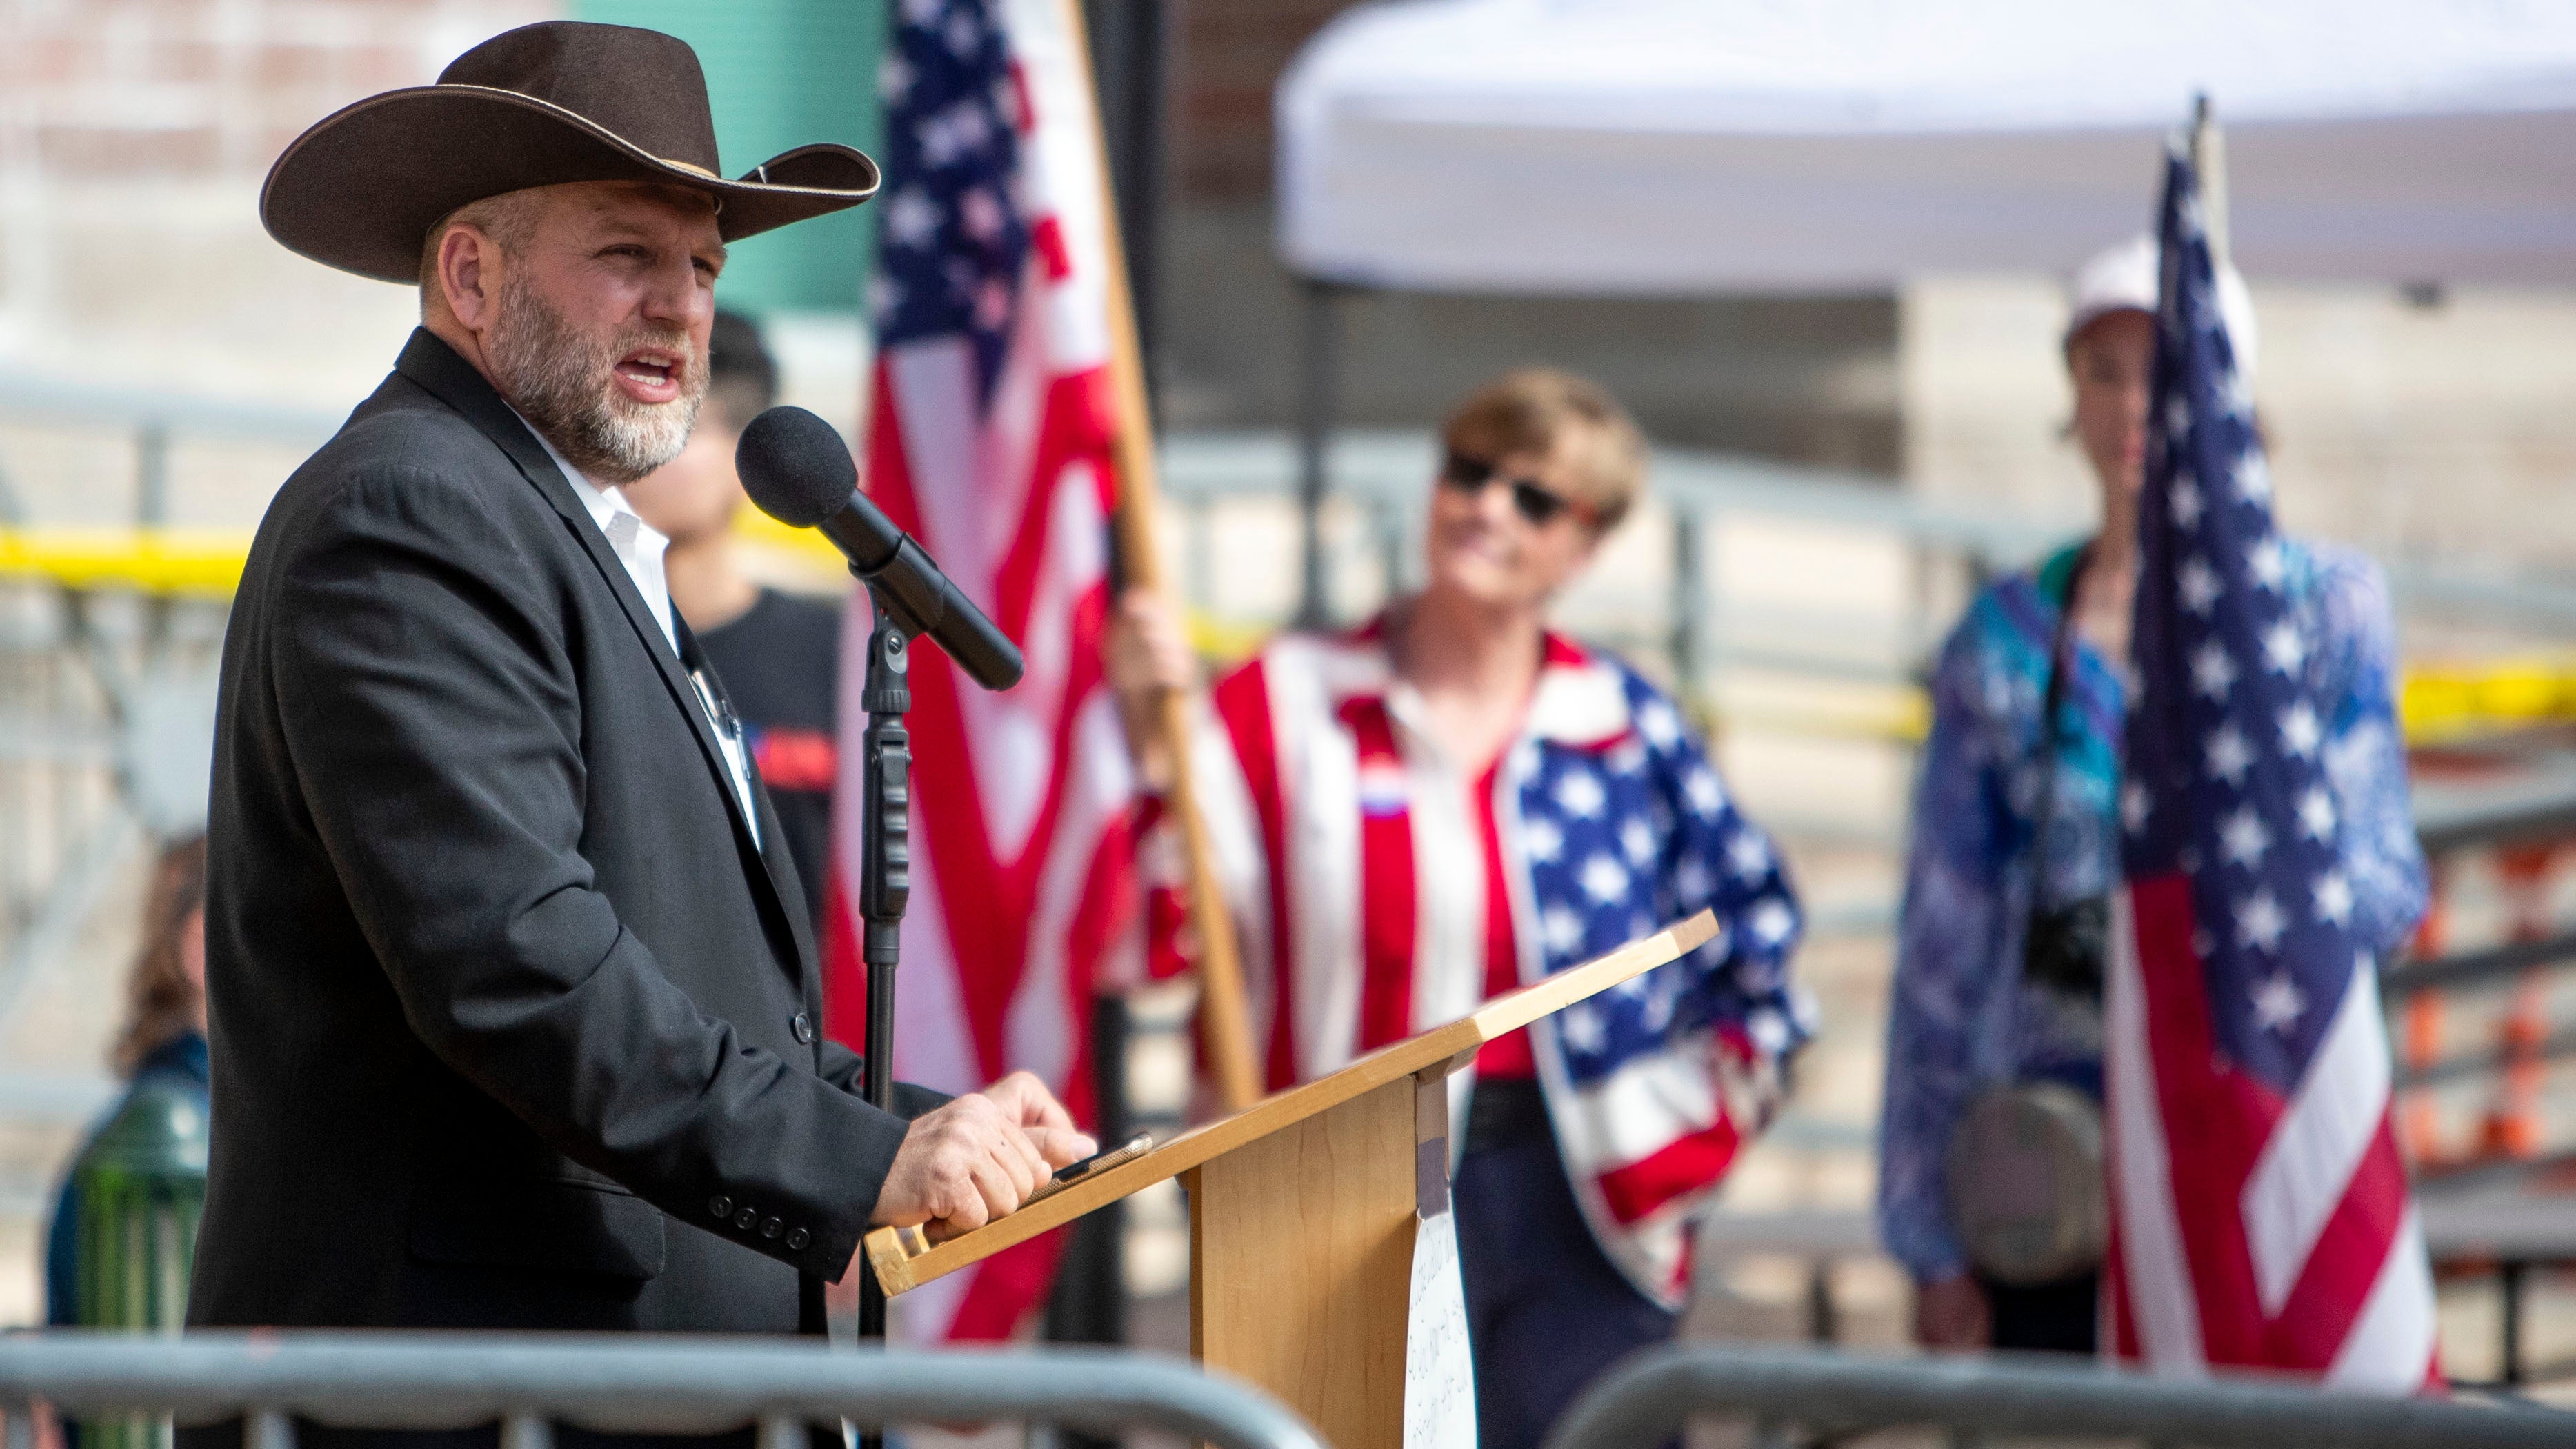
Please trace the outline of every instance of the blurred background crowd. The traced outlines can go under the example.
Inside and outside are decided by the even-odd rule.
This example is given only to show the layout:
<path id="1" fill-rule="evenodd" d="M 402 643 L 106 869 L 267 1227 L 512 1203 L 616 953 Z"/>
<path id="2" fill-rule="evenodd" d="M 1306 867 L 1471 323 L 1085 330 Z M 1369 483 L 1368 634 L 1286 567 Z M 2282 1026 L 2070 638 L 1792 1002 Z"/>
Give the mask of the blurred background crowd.
<path id="1" fill-rule="evenodd" d="M 2069 354 L 2070 278 L 2088 256 L 2153 223 L 2157 151 L 2134 139 L 2109 212 L 2027 227 L 2042 239 L 1990 265 L 1942 250 L 1898 274 L 1582 278 L 1581 258 L 1481 270 L 1473 248 L 1433 285 L 1329 262 L 1341 240 L 1288 212 L 1336 177 L 1285 185 L 1282 84 L 1317 86 L 1339 0 L 1088 0 L 1088 13 L 1164 459 L 1159 527 L 1196 670 L 1221 671 L 1288 620 L 1359 622 L 1422 580 L 1424 500 L 1444 461 L 1433 434 L 1461 398 L 1506 369 L 1539 365 L 1587 377 L 1622 405 L 1654 449 L 1635 507 L 1554 601 L 1555 627 L 1622 652 L 1706 730 L 1735 805 L 1769 831 L 1799 888 L 1814 1031 L 1766 1133 L 1737 1161 L 1694 1254 L 1685 1334 L 1900 1344 L 1915 1338 L 1917 1274 L 1888 1253 L 1874 1221 L 1891 981 L 1935 652 L 1979 590 L 2088 533 L 2102 498 Z M 565 16 L 667 29 L 701 55 L 728 159 L 826 138 L 878 151 L 889 0 L 0 0 L 0 1325 L 45 1320 L 48 1235 L 71 1163 L 99 1120 L 146 1098 L 184 1173 L 185 1098 L 126 1090 L 203 1076 L 201 946 L 189 945 L 218 643 L 241 548 L 274 487 L 381 375 L 417 316 L 413 293 L 315 268 L 265 236 L 253 205 L 269 163 L 311 121 L 371 92 L 430 81 L 452 56 L 512 25 Z M 2464 1381 L 2576 1375 L 2575 1217 L 2549 1195 L 2576 1191 L 2576 1003 L 2558 977 L 2576 947 L 2576 343 L 2576 266 L 2481 276 L 2266 271 L 2254 247 L 2240 252 L 2262 341 L 2257 392 L 2283 529 L 2375 558 L 2394 598 L 2393 714 L 2411 775 L 2429 907 L 2389 966 L 2400 1136 L 2418 1174 L 2440 1287 L 2443 1368 Z M 771 399 L 808 406 L 857 439 L 868 425 L 871 271 L 882 204 L 741 244 L 718 298 L 741 318 L 719 334 L 718 410 L 735 426 Z M 693 505 L 678 471 L 650 520 L 677 539 L 730 528 L 706 607 L 739 612 L 756 584 L 825 635 L 848 583 L 833 560 L 749 515 Z M 1136 986 L 1112 1046 L 1130 1119 L 1176 1123 L 1192 1109 L 1188 987 Z M 1136 1202 L 1114 1267 L 1134 1338 L 1175 1342 L 1188 1238 L 1177 1190 Z M 1533 160 L 1525 189 L 1404 225 L 1507 240 L 1552 205 L 1548 164 Z M 772 785 L 828 799 L 829 763 L 796 774 L 796 739 L 829 745 L 831 716 L 782 678 Z M 1311 553 L 1301 551 L 1299 426 L 1334 425 Z"/>

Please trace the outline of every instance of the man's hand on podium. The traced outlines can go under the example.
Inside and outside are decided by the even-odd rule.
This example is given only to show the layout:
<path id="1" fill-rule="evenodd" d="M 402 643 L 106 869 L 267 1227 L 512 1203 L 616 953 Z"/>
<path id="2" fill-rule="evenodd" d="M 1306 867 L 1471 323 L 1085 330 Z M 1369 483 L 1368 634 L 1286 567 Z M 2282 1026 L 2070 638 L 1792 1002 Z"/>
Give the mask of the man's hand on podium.
<path id="1" fill-rule="evenodd" d="M 1098 1149 L 1092 1137 L 1075 1130 L 1067 1113 L 1037 1076 L 1025 1071 L 1011 1074 L 979 1093 L 963 1095 L 913 1121 L 878 1197 L 872 1225 L 901 1227 L 927 1223 L 934 1237 L 953 1236 L 1011 1212 L 1058 1169 L 1089 1156 Z"/>

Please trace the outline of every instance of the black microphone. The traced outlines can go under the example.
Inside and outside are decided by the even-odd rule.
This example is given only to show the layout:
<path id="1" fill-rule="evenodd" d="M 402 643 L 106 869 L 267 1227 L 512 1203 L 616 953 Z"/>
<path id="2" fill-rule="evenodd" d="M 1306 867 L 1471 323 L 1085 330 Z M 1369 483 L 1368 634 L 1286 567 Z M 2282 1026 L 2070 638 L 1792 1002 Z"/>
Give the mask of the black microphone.
<path id="1" fill-rule="evenodd" d="M 989 690 L 1005 690 L 1020 681 L 1024 666 L 1020 650 L 951 582 L 915 539 L 894 526 L 859 488 L 856 465 L 838 432 L 817 414 L 794 406 L 777 406 L 758 415 L 741 434 L 736 457 L 737 472 L 749 497 L 767 516 L 794 527 L 816 527 L 848 560 L 853 574 L 867 584 L 879 607 L 893 610 L 912 633 L 931 637 L 979 684 Z"/>

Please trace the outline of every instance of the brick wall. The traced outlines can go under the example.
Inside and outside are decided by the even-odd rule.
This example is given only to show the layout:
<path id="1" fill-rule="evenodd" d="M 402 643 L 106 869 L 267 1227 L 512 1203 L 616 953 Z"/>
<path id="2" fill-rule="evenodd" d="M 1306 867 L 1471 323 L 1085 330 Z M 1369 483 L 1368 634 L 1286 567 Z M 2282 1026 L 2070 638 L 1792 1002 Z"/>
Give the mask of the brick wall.
<path id="1" fill-rule="evenodd" d="M 430 81 L 447 60 L 482 37 L 556 10 L 543 0 L 18 0 L 0 10 L 0 155 L 10 167 L 91 178 L 199 176 L 263 171 L 280 150 L 312 120 L 373 91 Z"/>
<path id="2" fill-rule="evenodd" d="M 410 322 L 416 302 L 401 289 L 342 276 L 287 254 L 266 237 L 256 215 L 258 187 L 274 157 L 310 123 L 371 92 L 431 81 L 452 57 L 496 32 L 558 11 L 552 0 L 0 0 L 0 363 L 92 382 L 344 407 L 371 386 Z"/>
<path id="3" fill-rule="evenodd" d="M 1179 0 L 1179 16 L 1174 28 L 1171 156 L 1178 201 L 1228 202 L 1266 199 L 1270 192 L 1272 153 L 1272 93 L 1277 79 L 1299 47 L 1350 0 Z"/>

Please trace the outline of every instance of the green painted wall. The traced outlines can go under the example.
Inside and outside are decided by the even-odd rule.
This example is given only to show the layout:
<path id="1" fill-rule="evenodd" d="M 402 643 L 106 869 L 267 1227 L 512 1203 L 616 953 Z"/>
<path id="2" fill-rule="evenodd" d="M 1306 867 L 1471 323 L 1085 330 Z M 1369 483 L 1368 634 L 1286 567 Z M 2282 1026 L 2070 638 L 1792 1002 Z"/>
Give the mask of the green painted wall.
<path id="1" fill-rule="evenodd" d="M 886 24 L 884 0 L 574 0 L 576 18 L 651 28 L 681 37 L 695 49 L 706 73 L 725 174 L 737 177 L 772 155 L 809 142 L 838 141 L 873 152 L 881 123 L 875 80 Z M 735 243 L 717 295 L 727 306 L 756 313 L 790 310 L 856 312 L 860 307 L 875 210 L 873 204 Z"/>

